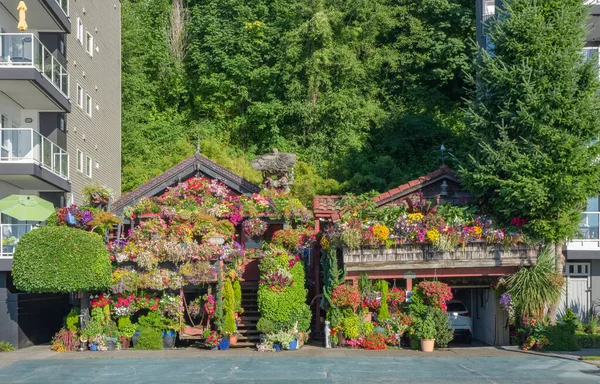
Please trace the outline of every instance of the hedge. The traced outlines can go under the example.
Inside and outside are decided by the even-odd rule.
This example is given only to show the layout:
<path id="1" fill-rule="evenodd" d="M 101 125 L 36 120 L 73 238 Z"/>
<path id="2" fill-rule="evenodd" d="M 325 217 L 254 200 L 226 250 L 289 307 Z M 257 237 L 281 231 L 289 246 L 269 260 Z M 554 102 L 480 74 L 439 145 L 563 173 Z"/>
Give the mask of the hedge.
<path id="1" fill-rule="evenodd" d="M 575 336 L 575 329 L 573 325 L 560 323 L 553 326 L 548 327 L 544 333 L 548 339 L 549 343 L 543 350 L 556 351 L 576 351 L 580 349 L 580 346 L 578 340 Z"/>
<path id="2" fill-rule="evenodd" d="M 112 270 L 111 263 L 102 237 L 97 234 L 64 226 L 50 227 L 37 228 L 24 235 L 17 245 L 14 255 L 12 275 L 17 288 L 26 292 L 53 293 L 66 293 L 70 292 L 102 290 L 110 287 Z"/>
<path id="3" fill-rule="evenodd" d="M 581 348 L 600 348 L 600 334 L 592 335 L 594 334 L 588 334 L 580 332 L 576 332 L 575 335 L 577 342 Z"/>

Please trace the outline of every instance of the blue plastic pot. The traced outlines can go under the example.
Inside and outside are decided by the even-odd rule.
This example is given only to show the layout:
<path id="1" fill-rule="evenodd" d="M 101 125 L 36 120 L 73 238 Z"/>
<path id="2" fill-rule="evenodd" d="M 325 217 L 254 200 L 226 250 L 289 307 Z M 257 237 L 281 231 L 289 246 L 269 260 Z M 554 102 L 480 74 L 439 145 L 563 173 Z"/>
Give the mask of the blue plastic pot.
<path id="1" fill-rule="evenodd" d="M 215 351 L 219 349 L 219 347 L 218 346 L 214 346 L 210 348 L 212 349 L 211 350 Z"/>
<path id="2" fill-rule="evenodd" d="M 274 345 L 273 346 L 275 351 L 281 351 L 282 349 L 282 345 L 278 343 L 274 343 Z"/>
<path id="3" fill-rule="evenodd" d="M 96 343 L 94 342 L 92 342 L 92 343 L 89 349 L 91 350 L 89 351 L 98 351 L 98 347 Z"/>
<path id="4" fill-rule="evenodd" d="M 220 350 L 228 350 L 230 346 L 230 341 L 227 337 L 227 339 L 224 339 L 220 342 L 219 347 Z"/>
<path id="5" fill-rule="evenodd" d="M 289 348 L 290 350 L 294 350 L 298 349 L 298 340 L 296 339 L 291 342 L 290 341 Z"/>
<path id="6" fill-rule="evenodd" d="M 176 334 L 175 332 L 171 330 L 172 331 L 164 331 L 162 336 L 163 338 L 163 348 L 166 349 L 170 349 L 174 348 L 176 339 Z"/>
<path id="7" fill-rule="evenodd" d="M 132 346 L 135 347 L 139 338 L 141 332 L 140 331 L 136 331 L 133 336 L 131 340 Z"/>

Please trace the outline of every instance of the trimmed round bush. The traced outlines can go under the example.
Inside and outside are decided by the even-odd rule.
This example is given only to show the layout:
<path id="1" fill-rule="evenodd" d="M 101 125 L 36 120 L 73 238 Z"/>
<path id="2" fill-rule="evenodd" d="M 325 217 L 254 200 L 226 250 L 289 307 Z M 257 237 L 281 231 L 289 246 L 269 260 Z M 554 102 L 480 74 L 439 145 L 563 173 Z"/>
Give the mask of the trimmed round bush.
<path id="1" fill-rule="evenodd" d="M 112 270 L 108 252 L 101 236 L 93 233 L 64 226 L 44 227 L 33 230 L 22 237 L 15 250 L 12 273 L 16 287 L 21 290 L 28 292 L 68 293 L 68 292 L 101 290 L 110 287 Z"/>
<path id="2" fill-rule="evenodd" d="M 140 330 L 139 337 L 135 346 L 134 349 L 139 350 L 163 350 L 163 341 L 162 332 L 154 328 L 149 327 L 145 327 Z"/>

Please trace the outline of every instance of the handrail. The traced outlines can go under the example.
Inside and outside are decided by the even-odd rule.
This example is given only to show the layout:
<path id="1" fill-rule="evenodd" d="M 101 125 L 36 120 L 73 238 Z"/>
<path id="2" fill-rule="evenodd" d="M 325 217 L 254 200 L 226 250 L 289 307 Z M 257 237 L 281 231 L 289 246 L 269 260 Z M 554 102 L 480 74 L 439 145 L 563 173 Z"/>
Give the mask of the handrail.
<path id="1" fill-rule="evenodd" d="M 5 67 L 34 67 L 45 77 L 66 97 L 69 98 L 69 76 L 67 71 L 57 58 L 43 45 L 36 35 L 29 33 L 0 33 L 0 66 Z"/>
<path id="2" fill-rule="evenodd" d="M 0 163 L 24 163 L 33 162 L 38 164 L 64 179 L 69 181 L 69 155 L 67 151 L 61 148 L 50 140 L 31 128 L 0 128 Z"/>

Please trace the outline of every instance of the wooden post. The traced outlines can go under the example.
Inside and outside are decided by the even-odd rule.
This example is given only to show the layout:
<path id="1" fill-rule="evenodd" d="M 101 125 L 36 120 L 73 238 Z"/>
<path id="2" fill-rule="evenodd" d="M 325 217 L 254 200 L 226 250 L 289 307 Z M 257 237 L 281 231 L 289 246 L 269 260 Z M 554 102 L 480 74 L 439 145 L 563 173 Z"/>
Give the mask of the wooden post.
<path id="1" fill-rule="evenodd" d="M 407 278 L 406 281 L 406 289 L 407 293 L 408 291 L 412 291 L 413 279 L 411 278 Z"/>

